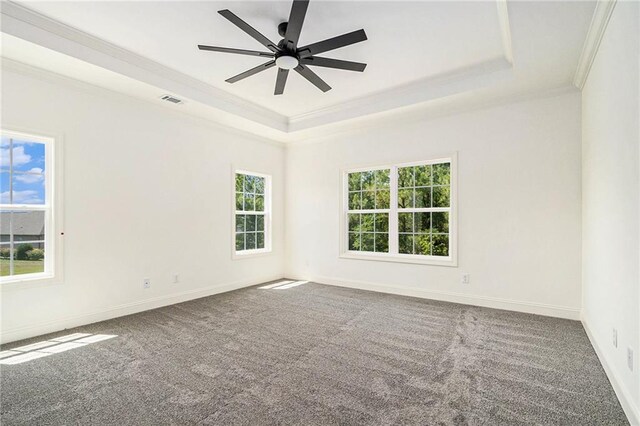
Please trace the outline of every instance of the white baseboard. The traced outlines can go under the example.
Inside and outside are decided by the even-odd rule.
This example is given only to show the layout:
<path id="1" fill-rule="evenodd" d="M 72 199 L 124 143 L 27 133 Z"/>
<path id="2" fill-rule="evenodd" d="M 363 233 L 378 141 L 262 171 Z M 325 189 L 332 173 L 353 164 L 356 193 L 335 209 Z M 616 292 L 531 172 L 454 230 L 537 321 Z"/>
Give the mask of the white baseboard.
<path id="1" fill-rule="evenodd" d="M 585 315 L 581 315 L 581 321 L 588 337 L 603 367 L 629 421 L 632 426 L 636 426 L 640 425 L 640 410 L 623 381 L 619 379 L 620 374 L 614 366 L 610 364 L 592 332 Z"/>
<path id="2" fill-rule="evenodd" d="M 309 278 L 303 278 L 310 281 L 325 284 L 380 292 L 457 303 L 541 315 L 576 320 L 580 320 L 580 310 L 576 308 L 530 302 L 518 301 L 506 299 L 457 293 L 421 289 L 370 282 L 340 279 L 331 277 L 316 276 Z"/>
<path id="3" fill-rule="evenodd" d="M 244 280 L 191 290 L 120 305 L 89 313 L 55 319 L 46 322 L 2 331 L 0 335 L 0 343 L 7 343 L 63 330 L 136 313 L 158 308 L 212 295 L 226 292 L 275 280 L 282 279 L 282 276 L 262 278 L 258 280 Z"/>

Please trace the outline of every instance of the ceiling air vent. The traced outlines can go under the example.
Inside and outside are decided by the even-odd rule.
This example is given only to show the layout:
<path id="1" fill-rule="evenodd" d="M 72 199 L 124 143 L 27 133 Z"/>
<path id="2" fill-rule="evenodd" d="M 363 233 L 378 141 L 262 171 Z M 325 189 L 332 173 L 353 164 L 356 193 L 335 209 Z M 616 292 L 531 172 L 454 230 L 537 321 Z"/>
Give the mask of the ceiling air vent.
<path id="1" fill-rule="evenodd" d="M 182 104 L 183 102 L 182 100 L 170 95 L 164 95 L 160 97 L 162 100 L 176 104 Z"/>

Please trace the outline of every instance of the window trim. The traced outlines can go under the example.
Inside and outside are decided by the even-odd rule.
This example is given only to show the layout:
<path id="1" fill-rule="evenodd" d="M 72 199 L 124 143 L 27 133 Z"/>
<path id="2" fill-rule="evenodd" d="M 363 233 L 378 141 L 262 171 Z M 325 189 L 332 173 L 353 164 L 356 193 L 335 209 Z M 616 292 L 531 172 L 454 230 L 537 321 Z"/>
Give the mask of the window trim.
<path id="1" fill-rule="evenodd" d="M 62 151 L 63 139 L 62 135 L 55 135 L 36 130 L 1 127 L 0 132 L 1 136 L 15 139 L 28 140 L 45 144 L 45 193 L 46 197 L 44 210 L 41 205 L 20 205 L 3 204 L 1 208 L 8 209 L 14 207 L 24 210 L 45 211 L 45 272 L 37 273 L 0 277 L 0 284 L 3 289 L 12 288 L 24 288 L 45 285 L 60 285 L 63 281 L 63 233 L 62 172 Z"/>
<path id="2" fill-rule="evenodd" d="M 442 155 L 425 160 L 418 161 L 391 163 L 382 165 L 378 163 L 370 166 L 362 165 L 340 169 L 340 211 L 339 226 L 340 238 L 339 258 L 346 259 L 390 262 L 416 264 L 457 267 L 458 263 L 457 249 L 458 231 L 457 162 L 457 151 L 446 155 Z M 397 197 L 398 193 L 397 186 L 397 168 L 404 167 L 443 163 L 450 162 L 450 186 L 449 257 L 406 254 L 398 253 L 398 216 Z M 349 194 L 348 177 L 349 173 L 375 170 L 390 169 L 390 209 L 370 210 L 370 212 L 389 213 L 389 253 L 364 252 L 348 250 L 348 198 Z M 419 208 L 415 208 L 411 211 L 420 210 Z M 361 212 L 368 213 L 368 209 Z"/>
<path id="3" fill-rule="evenodd" d="M 232 260 L 236 260 L 256 257 L 268 255 L 272 252 L 272 176 L 268 174 L 232 167 L 231 174 L 231 246 Z M 235 240 L 236 242 L 236 224 L 235 220 L 236 214 L 244 214 L 235 210 L 236 202 L 236 197 L 235 182 L 236 174 L 243 174 L 265 178 L 264 211 L 265 237 L 265 247 L 261 249 L 256 249 L 236 251 Z"/>

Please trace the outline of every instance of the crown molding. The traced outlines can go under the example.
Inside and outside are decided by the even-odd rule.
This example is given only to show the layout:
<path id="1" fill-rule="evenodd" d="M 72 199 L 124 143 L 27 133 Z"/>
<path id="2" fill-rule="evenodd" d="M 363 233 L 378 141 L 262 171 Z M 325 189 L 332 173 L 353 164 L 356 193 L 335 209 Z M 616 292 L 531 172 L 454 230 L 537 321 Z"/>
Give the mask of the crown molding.
<path id="1" fill-rule="evenodd" d="M 586 82 L 589 72 L 594 61 L 616 3 L 616 0 L 599 0 L 596 4 L 588 32 L 586 37 L 573 81 L 573 83 L 578 89 L 582 90 Z"/>
<path id="2" fill-rule="evenodd" d="M 567 84 L 542 90 L 537 89 L 528 91 L 510 93 L 505 95 L 479 99 L 474 101 L 456 102 L 447 103 L 447 102 L 426 103 L 405 108 L 401 110 L 389 111 L 375 115 L 375 120 L 363 118 L 353 124 L 338 124 L 324 128 L 321 134 L 309 135 L 288 140 L 287 148 L 320 143 L 342 137 L 372 132 L 379 130 L 409 126 L 415 123 L 421 123 L 446 117 L 526 102 L 548 99 L 570 95 L 577 95 L 581 92 L 571 84 Z"/>
<path id="3" fill-rule="evenodd" d="M 96 85 L 54 72 L 7 58 L 0 57 L 0 73 L 11 72 L 58 85 L 65 86 L 75 90 L 93 95 L 119 100 L 135 101 L 145 105 L 155 107 L 220 131 L 282 148 L 286 146 L 285 141 L 245 130 L 220 122 L 211 117 L 203 117 L 187 112 L 182 111 L 173 105 L 160 102 L 156 99 L 152 99 L 140 97 Z"/>
<path id="4" fill-rule="evenodd" d="M 501 36 L 505 58 L 510 64 L 514 63 L 513 57 L 512 42 L 511 34 L 509 17 L 508 12 L 507 0 L 496 0 L 497 12 L 500 26 Z"/>
<path id="5" fill-rule="evenodd" d="M 513 67 L 503 56 L 471 66 L 462 68 L 433 77 L 397 87 L 393 89 L 366 96 L 303 114 L 290 117 L 289 122 L 289 133 L 366 116 L 426 102 L 446 97 L 467 91 L 480 89 L 508 79 L 513 76 Z"/>
<path id="6" fill-rule="evenodd" d="M 287 117 L 261 106 L 245 100 L 194 78 L 100 39 L 49 18 L 14 2 L 2 1 L 0 7 L 2 32 L 39 45 L 89 63 L 193 100 L 280 131 L 286 132 L 288 128 Z"/>

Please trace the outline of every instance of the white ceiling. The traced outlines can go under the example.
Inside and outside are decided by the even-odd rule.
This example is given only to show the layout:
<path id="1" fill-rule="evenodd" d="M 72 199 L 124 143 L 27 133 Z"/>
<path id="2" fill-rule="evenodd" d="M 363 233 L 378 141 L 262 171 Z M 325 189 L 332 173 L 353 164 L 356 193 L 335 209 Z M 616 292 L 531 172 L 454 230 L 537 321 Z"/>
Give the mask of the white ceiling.
<path id="1" fill-rule="evenodd" d="M 266 1 L 168 2 L 21 2 L 22 8 L 3 11 L 3 32 L 12 35 L 3 37 L 2 56 L 120 91 L 126 90 L 140 97 L 148 96 L 157 87 L 214 109 L 220 112 L 257 123 L 256 132 L 262 132 L 266 126 L 282 134 L 417 104 L 428 103 L 462 93 L 476 93 L 487 98 L 570 85 L 596 2 L 575 2 L 475 1 L 471 2 L 331 1 L 311 0 L 299 44 L 306 44 L 363 28 L 370 40 L 321 55 L 328 57 L 368 63 L 364 74 L 316 67 L 314 71 L 332 86 L 333 90 L 323 93 L 295 73 L 290 75 L 284 96 L 274 96 L 275 68 L 233 84 L 225 83 L 225 79 L 266 61 L 255 57 L 198 51 L 197 44 L 264 50 L 258 43 L 218 14 L 217 10 L 228 8 L 274 41 L 278 41 L 277 24 L 287 19 L 291 2 Z M 121 78 L 105 78 L 104 70 L 126 77 L 127 83 Z M 43 60 L 38 48 L 52 51 L 49 60 Z M 77 60 L 94 65 L 84 68 Z"/>

